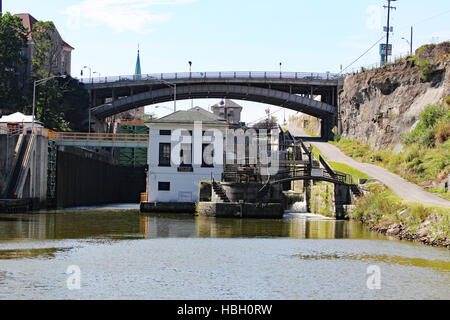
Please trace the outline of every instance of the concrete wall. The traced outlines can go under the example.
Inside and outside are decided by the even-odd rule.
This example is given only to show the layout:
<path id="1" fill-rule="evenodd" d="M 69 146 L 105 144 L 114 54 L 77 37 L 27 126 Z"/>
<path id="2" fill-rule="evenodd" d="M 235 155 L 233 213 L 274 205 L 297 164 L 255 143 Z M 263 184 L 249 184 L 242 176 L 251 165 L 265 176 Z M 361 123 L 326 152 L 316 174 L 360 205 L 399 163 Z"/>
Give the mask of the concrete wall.
<path id="1" fill-rule="evenodd" d="M 345 206 L 352 204 L 351 194 L 349 186 L 343 185 L 335 185 L 331 183 L 321 182 L 310 187 L 311 191 L 311 195 L 308 201 L 312 213 L 319 214 L 326 216 L 333 217 L 337 219 L 344 219 L 346 214 Z"/>
<path id="2" fill-rule="evenodd" d="M 262 199 L 257 199 L 257 194 L 259 190 L 264 186 L 260 183 L 236 183 L 222 182 L 220 183 L 228 198 L 232 202 L 238 202 L 242 200 L 246 202 L 258 202 Z M 281 202 L 282 198 L 282 187 L 279 183 L 271 186 L 269 191 L 262 200 L 271 202 Z M 221 201 L 214 192 L 213 193 L 212 201 Z"/>
<path id="3" fill-rule="evenodd" d="M 25 167 L 23 171 L 22 179 L 19 179 L 17 197 L 18 199 L 31 198 L 38 202 L 40 207 L 45 207 L 45 205 L 47 194 L 47 179 L 48 157 L 48 139 L 43 136 L 36 136 L 34 144 L 31 146 L 28 163 L 24 163 Z M 0 169 L 1 187 L 4 192 L 6 180 L 9 174 L 13 168 L 16 146 L 19 136 L 8 137 L 5 135 L 0 135 Z"/>
<path id="4" fill-rule="evenodd" d="M 283 215 L 283 208 L 281 203 L 266 203 L 262 204 L 250 203 L 228 203 L 206 202 L 199 202 L 197 205 L 197 211 L 198 215 L 221 218 L 250 218 L 273 219 L 281 219 Z"/>
<path id="5" fill-rule="evenodd" d="M 63 151 L 58 150 L 57 161 L 57 196 L 56 205 L 60 208 L 65 207 L 98 205 L 110 203 L 138 203 L 140 200 L 140 193 L 145 191 L 145 186 L 146 180 L 144 168 L 121 167 L 102 161 L 95 157 L 89 157 L 89 152 L 75 152 L 67 149 Z"/>
<path id="6" fill-rule="evenodd" d="M 19 136 L 8 137 L 6 134 L 0 134 L 0 195 L 3 192 L 4 184 L 6 181 L 9 170 L 11 170 L 11 166 L 13 165 L 14 154 L 14 150 L 16 146 Z"/>

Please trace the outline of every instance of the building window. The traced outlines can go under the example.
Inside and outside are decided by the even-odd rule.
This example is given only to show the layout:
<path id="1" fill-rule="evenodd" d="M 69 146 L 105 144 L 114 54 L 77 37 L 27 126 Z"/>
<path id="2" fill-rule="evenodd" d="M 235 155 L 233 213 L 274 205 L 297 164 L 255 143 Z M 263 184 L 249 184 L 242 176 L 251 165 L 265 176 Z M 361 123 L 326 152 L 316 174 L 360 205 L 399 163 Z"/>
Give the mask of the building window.
<path id="1" fill-rule="evenodd" d="M 171 136 L 171 130 L 160 130 L 160 135 Z"/>
<path id="2" fill-rule="evenodd" d="M 158 191 L 170 191 L 170 182 L 158 182 Z"/>
<path id="3" fill-rule="evenodd" d="M 192 144 L 181 144 L 180 156 L 181 162 L 180 161 L 180 166 L 188 167 L 192 167 Z"/>
<path id="4" fill-rule="evenodd" d="M 171 165 L 171 160 L 170 156 L 171 152 L 171 144 L 169 143 L 160 143 L 159 146 L 159 166 L 162 167 L 170 167 Z"/>
<path id="5" fill-rule="evenodd" d="M 206 147 L 207 147 L 211 144 L 203 144 L 202 147 L 202 163 L 201 167 L 206 168 L 214 168 L 214 162 L 213 164 L 214 156 L 214 150 L 211 151 L 213 152 L 205 152 Z"/>

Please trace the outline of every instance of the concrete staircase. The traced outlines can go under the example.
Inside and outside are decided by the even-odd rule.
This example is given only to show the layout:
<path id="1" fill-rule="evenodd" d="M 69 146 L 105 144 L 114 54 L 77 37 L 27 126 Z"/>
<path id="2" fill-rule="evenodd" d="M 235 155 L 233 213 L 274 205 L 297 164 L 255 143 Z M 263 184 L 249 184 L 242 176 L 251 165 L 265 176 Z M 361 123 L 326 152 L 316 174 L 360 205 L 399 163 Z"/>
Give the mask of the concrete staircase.
<path id="1" fill-rule="evenodd" d="M 230 203 L 230 201 L 225 192 L 220 184 L 213 180 L 212 184 L 213 190 L 217 196 L 221 199 L 221 201 L 226 203 Z"/>
<path id="2" fill-rule="evenodd" d="M 17 186 L 19 182 L 19 178 L 22 170 L 23 170 L 23 164 L 26 152 L 28 148 L 29 136 L 22 134 L 17 143 L 16 150 L 16 155 L 13 164 L 13 168 L 10 172 L 9 176 L 7 178 L 7 182 L 5 190 L 5 196 L 9 199 L 13 199 L 17 197 L 16 190 Z"/>

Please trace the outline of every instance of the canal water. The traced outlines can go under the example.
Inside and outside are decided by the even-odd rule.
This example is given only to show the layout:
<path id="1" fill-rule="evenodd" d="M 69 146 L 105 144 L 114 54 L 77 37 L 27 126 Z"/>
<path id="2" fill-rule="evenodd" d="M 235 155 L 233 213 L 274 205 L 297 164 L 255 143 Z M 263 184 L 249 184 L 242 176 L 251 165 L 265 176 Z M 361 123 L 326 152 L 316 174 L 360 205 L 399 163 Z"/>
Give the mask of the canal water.
<path id="1" fill-rule="evenodd" d="M 357 222 L 332 220 L 318 216 L 292 212 L 279 220 L 216 219 L 186 215 L 141 215 L 135 206 L 119 205 L 101 208 L 78 208 L 64 211 L 36 214 L 0 214 L 0 299 L 249 299 L 450 299 L 450 255 L 449 250 L 389 239 L 371 232 Z"/>

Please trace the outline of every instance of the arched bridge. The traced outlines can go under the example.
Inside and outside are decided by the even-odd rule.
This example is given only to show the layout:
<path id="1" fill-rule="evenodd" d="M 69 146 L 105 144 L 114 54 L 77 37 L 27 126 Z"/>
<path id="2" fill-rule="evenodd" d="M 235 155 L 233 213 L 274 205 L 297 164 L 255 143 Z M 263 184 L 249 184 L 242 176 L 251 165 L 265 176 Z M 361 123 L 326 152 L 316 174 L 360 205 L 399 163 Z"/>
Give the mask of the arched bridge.
<path id="1" fill-rule="evenodd" d="M 99 119 L 132 109 L 148 105 L 176 100 L 208 98 L 227 98 L 245 100 L 284 107 L 324 119 L 334 119 L 337 113 L 337 102 L 338 92 L 343 83 L 343 79 L 340 75 L 328 73 L 270 72 L 193 72 L 191 73 L 165 73 L 134 76 L 123 76 L 80 79 L 86 86 L 90 93 L 93 106 L 92 114 Z M 321 96 L 321 101 L 317 101 L 311 98 Z"/>

